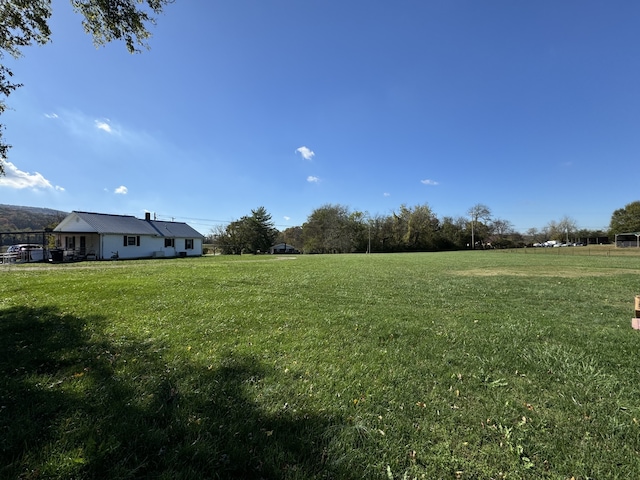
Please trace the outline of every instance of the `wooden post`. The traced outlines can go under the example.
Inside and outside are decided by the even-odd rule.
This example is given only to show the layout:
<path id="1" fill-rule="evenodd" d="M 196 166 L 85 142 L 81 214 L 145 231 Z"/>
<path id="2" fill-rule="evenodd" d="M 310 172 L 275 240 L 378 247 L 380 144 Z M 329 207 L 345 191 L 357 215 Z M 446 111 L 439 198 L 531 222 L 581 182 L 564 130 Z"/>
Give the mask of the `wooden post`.
<path id="1" fill-rule="evenodd" d="M 632 328 L 638 330 L 640 330 L 640 295 L 636 295 L 638 296 L 635 296 L 635 316 L 632 320 Z"/>

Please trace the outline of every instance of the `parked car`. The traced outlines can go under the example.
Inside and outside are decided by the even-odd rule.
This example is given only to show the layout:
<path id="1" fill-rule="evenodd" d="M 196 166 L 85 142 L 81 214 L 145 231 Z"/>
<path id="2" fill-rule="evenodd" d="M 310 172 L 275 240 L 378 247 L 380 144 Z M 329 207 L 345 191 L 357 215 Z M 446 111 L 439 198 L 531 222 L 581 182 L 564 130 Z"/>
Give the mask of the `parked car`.
<path id="1" fill-rule="evenodd" d="M 15 254 L 16 260 L 27 261 L 42 261 L 44 258 L 44 251 L 42 245 L 34 244 L 16 244 L 8 247 L 7 252 L 9 254 Z"/>

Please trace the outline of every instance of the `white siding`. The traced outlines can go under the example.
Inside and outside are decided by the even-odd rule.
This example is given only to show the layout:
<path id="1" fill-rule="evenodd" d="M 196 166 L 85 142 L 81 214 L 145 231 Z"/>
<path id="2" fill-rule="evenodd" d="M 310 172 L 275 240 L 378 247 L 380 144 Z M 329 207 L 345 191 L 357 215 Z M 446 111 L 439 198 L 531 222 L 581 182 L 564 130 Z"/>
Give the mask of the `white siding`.
<path id="1" fill-rule="evenodd" d="M 127 237 L 131 236 L 140 238 L 140 245 L 124 245 L 124 240 L 125 234 L 121 235 L 103 235 L 103 246 L 104 250 L 103 259 L 109 259 L 116 252 L 118 252 L 118 257 L 123 259 L 140 258 L 149 258 L 154 256 L 154 252 L 161 251 L 165 251 L 167 256 L 172 256 L 164 248 L 164 239 L 161 237 L 154 237 L 142 235 L 126 235 Z"/>
<path id="2" fill-rule="evenodd" d="M 108 259 L 117 252 L 120 257 L 126 258 L 126 252 L 124 252 L 123 241 L 123 235 L 114 236 L 116 235 L 102 235 L 102 246 L 101 250 L 103 259 Z"/>

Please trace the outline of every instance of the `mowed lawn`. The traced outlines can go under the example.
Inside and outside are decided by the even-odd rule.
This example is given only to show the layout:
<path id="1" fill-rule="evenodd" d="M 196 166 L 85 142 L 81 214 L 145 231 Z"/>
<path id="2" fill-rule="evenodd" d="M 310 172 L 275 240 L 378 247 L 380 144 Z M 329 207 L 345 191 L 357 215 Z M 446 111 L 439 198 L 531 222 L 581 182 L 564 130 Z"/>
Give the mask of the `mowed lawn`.
<path id="1" fill-rule="evenodd" d="M 493 251 L 475 252 L 275 257 L 257 256 L 13 266 L 0 268 L 0 478 L 150 478 L 449 479 L 536 478 L 567 479 L 640 478 L 640 332 L 631 329 L 635 295 L 640 294 L 640 256 L 548 255 Z"/>

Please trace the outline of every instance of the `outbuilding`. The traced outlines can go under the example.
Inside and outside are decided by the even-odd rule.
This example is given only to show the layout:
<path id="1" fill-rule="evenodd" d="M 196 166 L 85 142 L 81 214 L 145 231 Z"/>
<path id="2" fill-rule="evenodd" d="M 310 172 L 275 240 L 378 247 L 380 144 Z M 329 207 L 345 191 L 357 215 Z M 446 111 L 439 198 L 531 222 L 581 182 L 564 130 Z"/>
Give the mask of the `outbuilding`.
<path id="1" fill-rule="evenodd" d="M 615 243 L 616 247 L 640 247 L 640 232 L 628 232 L 626 233 L 621 233 L 615 234 Z"/>
<path id="2" fill-rule="evenodd" d="M 284 243 L 281 243 L 271 246 L 268 253 L 272 254 L 298 254 L 300 253 L 295 247 L 290 244 Z"/>
<path id="3" fill-rule="evenodd" d="M 96 259 L 101 260 L 119 258 L 123 259 L 144 258 L 202 256 L 203 236 L 186 223 L 152 220 L 150 213 L 147 213 L 144 220 L 132 216 L 72 211 L 53 231 L 57 251 L 62 253 L 63 259 Z"/>

